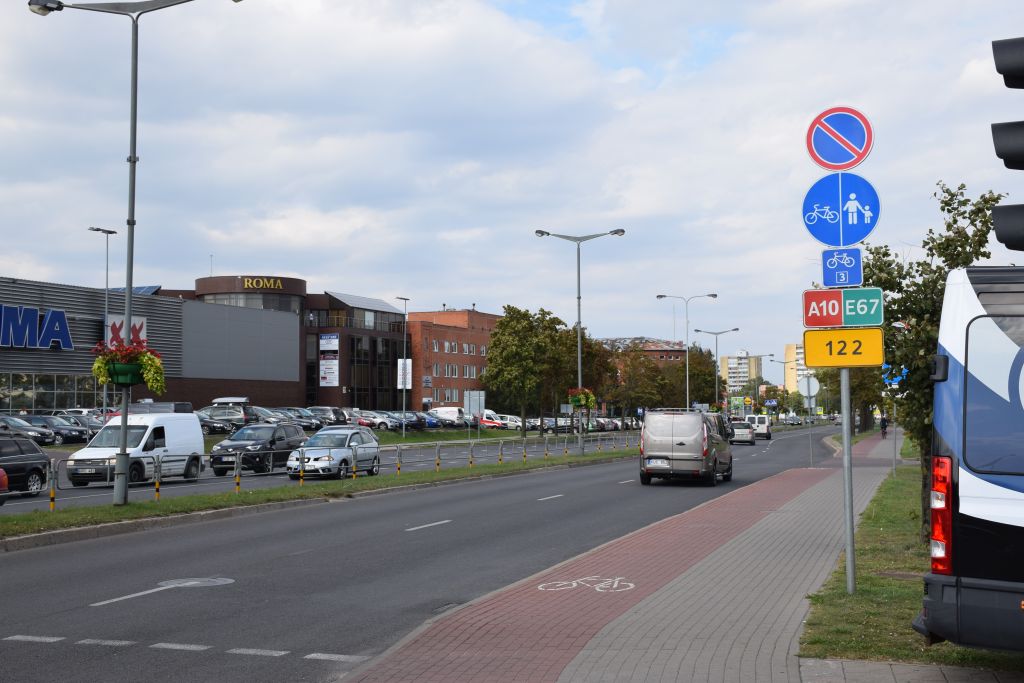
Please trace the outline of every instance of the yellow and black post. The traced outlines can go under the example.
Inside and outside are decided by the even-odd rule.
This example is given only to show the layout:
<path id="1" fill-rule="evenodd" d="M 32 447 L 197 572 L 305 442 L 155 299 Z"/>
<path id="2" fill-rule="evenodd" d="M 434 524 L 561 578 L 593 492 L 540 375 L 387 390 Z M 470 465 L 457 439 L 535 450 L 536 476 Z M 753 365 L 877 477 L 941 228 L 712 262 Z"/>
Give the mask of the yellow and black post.
<path id="1" fill-rule="evenodd" d="M 440 471 L 441 464 L 440 449 L 440 442 L 435 447 L 435 471 L 436 473 Z"/>
<path id="2" fill-rule="evenodd" d="M 154 483 L 154 494 L 156 503 L 160 501 L 161 464 L 160 458 L 157 458 L 154 463 L 155 472 Z"/>
<path id="3" fill-rule="evenodd" d="M 498 464 L 501 465 L 503 464 L 503 440 L 499 440 Z"/>
<path id="4" fill-rule="evenodd" d="M 523 463 L 526 464 L 527 460 L 527 448 L 526 441 L 524 438 L 523 443 L 523 448 L 522 453 L 523 459 Z"/>
<path id="5" fill-rule="evenodd" d="M 469 457 L 469 467 L 472 469 L 474 466 L 474 446 L 471 440 L 470 444 Z"/>
<path id="6" fill-rule="evenodd" d="M 241 455 L 236 453 L 235 458 L 235 470 L 234 474 L 235 486 L 235 491 L 236 495 L 240 494 L 240 487 Z"/>
<path id="7" fill-rule="evenodd" d="M 397 448 L 396 467 L 396 476 L 400 476 L 401 472 L 402 458 L 402 447 L 400 444 Z"/>
<path id="8" fill-rule="evenodd" d="M 49 473 L 49 509 L 51 512 L 55 511 L 55 500 L 56 482 L 59 465 L 55 466 L 56 460 L 51 458 Z"/>

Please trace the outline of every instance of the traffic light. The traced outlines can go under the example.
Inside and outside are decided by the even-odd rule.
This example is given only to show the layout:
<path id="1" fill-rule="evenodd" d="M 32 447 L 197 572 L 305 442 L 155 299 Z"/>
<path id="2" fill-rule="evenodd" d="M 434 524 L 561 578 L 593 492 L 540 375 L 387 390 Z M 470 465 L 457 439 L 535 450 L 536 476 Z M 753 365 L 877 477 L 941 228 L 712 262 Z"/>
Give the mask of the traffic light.
<path id="1" fill-rule="evenodd" d="M 992 45 L 996 71 L 1003 76 L 1005 85 L 1010 88 L 1024 89 L 1024 38 L 1014 38 L 994 41 Z M 1024 170 L 1024 121 L 991 124 L 993 141 L 997 156 L 1002 159 L 1006 167 L 1015 170 Z M 993 210 L 993 223 L 997 240 L 1010 249 L 1024 251 L 1024 205 L 998 205 Z"/>

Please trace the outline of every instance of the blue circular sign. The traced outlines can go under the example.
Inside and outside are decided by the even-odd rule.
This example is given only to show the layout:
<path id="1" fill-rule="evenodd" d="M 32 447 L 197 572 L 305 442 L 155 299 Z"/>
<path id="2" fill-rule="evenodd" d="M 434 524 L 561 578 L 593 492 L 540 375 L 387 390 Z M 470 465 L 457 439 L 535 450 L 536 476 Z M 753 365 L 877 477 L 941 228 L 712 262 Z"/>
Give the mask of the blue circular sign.
<path id="1" fill-rule="evenodd" d="M 833 247 L 847 247 L 861 242 L 874 230 L 880 214 L 880 206 L 878 196 L 871 184 L 860 176 L 850 173 L 833 173 L 822 178 L 814 184 L 806 194 L 803 204 L 803 222 L 811 236 L 823 244 Z"/>

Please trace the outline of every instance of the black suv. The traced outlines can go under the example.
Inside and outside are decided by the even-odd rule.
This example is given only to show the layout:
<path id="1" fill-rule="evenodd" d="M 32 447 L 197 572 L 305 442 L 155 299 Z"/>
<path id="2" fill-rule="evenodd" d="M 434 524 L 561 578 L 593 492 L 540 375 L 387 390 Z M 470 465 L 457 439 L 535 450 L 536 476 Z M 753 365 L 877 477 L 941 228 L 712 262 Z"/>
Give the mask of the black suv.
<path id="1" fill-rule="evenodd" d="M 237 458 L 241 458 L 241 468 L 260 473 L 271 472 L 275 466 L 285 466 L 290 453 L 304 444 L 306 437 L 301 427 L 292 423 L 254 424 L 243 427 L 228 438 L 213 446 L 211 450 L 211 466 L 216 476 L 223 476 L 234 470 Z"/>
<path id="2" fill-rule="evenodd" d="M 0 468 L 7 473 L 9 481 L 8 487 L 12 491 L 19 490 L 25 492 L 25 495 L 36 496 L 45 488 L 47 481 L 48 459 L 35 442 L 28 438 L 0 435 Z"/>

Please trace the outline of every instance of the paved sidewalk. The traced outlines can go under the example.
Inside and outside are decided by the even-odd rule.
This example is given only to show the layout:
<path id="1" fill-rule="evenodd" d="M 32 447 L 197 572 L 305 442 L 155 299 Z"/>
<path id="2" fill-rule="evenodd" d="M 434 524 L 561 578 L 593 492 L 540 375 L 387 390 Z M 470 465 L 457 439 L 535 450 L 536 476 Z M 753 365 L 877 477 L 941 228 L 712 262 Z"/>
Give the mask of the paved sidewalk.
<path id="1" fill-rule="evenodd" d="M 981 680 L 968 671 L 874 663 L 797 659 L 799 633 L 808 610 L 807 595 L 817 590 L 833 569 L 845 544 L 841 460 L 838 456 L 813 468 L 790 470 L 735 491 L 682 514 L 666 519 L 478 600 L 428 623 L 345 680 L 366 681 L 801 681 Z M 854 446 L 854 504 L 858 517 L 891 467 L 893 442 L 874 436 Z"/>

